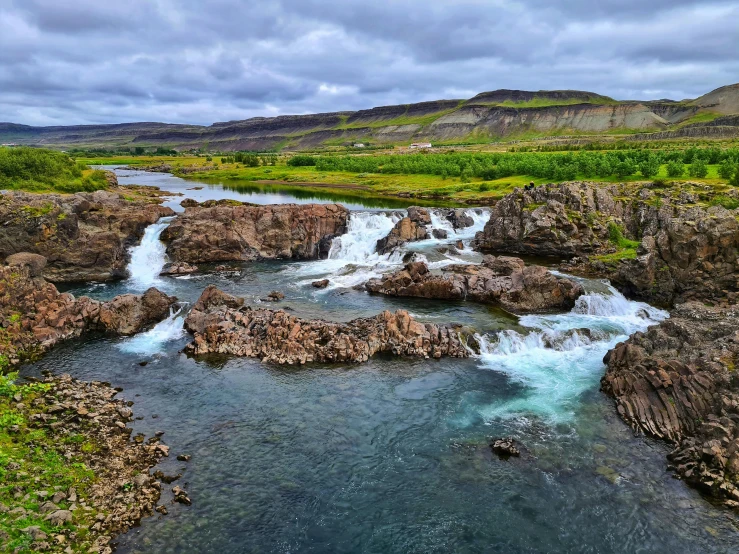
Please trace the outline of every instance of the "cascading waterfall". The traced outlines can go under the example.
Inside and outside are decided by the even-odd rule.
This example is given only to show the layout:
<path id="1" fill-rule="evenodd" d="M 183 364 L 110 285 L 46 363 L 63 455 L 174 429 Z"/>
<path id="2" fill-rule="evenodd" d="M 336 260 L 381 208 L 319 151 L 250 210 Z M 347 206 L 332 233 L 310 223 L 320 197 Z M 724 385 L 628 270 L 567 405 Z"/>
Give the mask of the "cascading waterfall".
<path id="1" fill-rule="evenodd" d="M 161 218 L 158 222 L 147 227 L 140 244 L 131 249 L 131 260 L 127 267 L 130 276 L 129 281 L 132 287 L 137 290 L 142 290 L 161 283 L 159 275 L 166 262 L 166 246 L 160 239 L 161 233 L 171 223 L 172 217 Z"/>
<path id="2" fill-rule="evenodd" d="M 416 259 L 428 261 L 427 255 L 439 246 L 473 238 L 476 233 L 483 229 L 489 215 L 487 210 L 477 208 L 464 211 L 474 220 L 473 226 L 455 231 L 449 221 L 444 218 L 441 210 L 430 210 L 431 219 L 430 232 L 434 229 L 445 229 L 449 236 L 445 239 L 437 239 L 433 238 L 408 244 L 387 254 L 376 253 L 376 244 L 378 240 L 387 236 L 398 221 L 407 214 L 403 211 L 385 212 L 352 212 L 349 217 L 346 234 L 334 238 L 327 259 L 290 269 L 298 276 L 312 277 L 299 283 L 305 285 L 316 277 L 325 275 L 331 281 L 331 287 L 351 287 L 400 267 L 406 254 L 410 251 L 416 252 Z M 429 263 L 432 268 L 471 261 L 446 253 L 442 258 Z"/>
<path id="3" fill-rule="evenodd" d="M 492 336 L 477 336 L 481 350 L 480 361 L 484 367 L 505 373 L 512 381 L 520 384 L 523 389 L 514 399 L 479 408 L 478 412 L 488 419 L 533 415 L 556 421 L 568 420 L 574 414 L 579 395 L 595 387 L 603 372 L 603 357 L 607 351 L 634 332 L 641 331 L 667 317 L 668 313 L 643 303 L 629 301 L 609 284 L 605 292 L 592 292 L 581 297 L 571 312 L 565 314 L 528 316 L 520 317 L 520 324 L 532 330 L 526 334 L 511 330 L 501 331 Z"/>
<path id="4" fill-rule="evenodd" d="M 160 322 L 148 331 L 137 335 L 120 343 L 120 350 L 127 353 L 146 355 L 152 355 L 164 352 L 164 348 L 167 343 L 185 336 L 186 332 L 183 325 L 185 314 L 185 307 L 182 306 L 177 309 L 171 309 L 170 316 L 166 319 Z"/>

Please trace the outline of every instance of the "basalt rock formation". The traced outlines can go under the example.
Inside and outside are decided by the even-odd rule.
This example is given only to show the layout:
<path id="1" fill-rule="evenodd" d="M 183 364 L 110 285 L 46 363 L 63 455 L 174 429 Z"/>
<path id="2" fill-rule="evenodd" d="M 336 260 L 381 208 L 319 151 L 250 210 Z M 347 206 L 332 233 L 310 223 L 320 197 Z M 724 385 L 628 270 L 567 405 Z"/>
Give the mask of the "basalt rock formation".
<path id="1" fill-rule="evenodd" d="M 167 253 L 173 261 L 193 264 L 228 261 L 248 261 L 260 259 L 287 259 L 306 260 L 326 257 L 333 238 L 346 232 L 349 211 L 339 204 L 288 204 L 259 206 L 230 201 L 205 207 L 189 207 L 164 230 L 161 237 L 167 244 Z"/>
<path id="2" fill-rule="evenodd" d="M 11 364 L 16 364 L 46 351 L 61 341 L 77 337 L 88 331 L 101 331 L 121 335 L 131 335 L 168 317 L 172 305 L 176 302 L 176 298 L 168 296 L 154 288 L 149 289 L 143 295 L 123 294 L 105 303 L 85 297 L 76 298 L 68 293 L 59 293 L 54 285 L 45 281 L 41 275 L 44 265 L 43 257 L 31 254 L 17 254 L 9 259 L 14 265 L 0 267 L 0 324 L 2 328 L 2 340 L 0 344 L 0 355 L 5 356 Z"/>
<path id="3" fill-rule="evenodd" d="M 244 300 L 227 294 L 210 285 L 194 306 L 185 322 L 186 329 L 195 335 L 193 341 L 186 347 L 186 351 L 193 354 L 217 353 L 259 358 L 263 361 L 282 364 L 302 364 L 310 362 L 364 362 L 377 353 L 389 353 L 400 356 L 425 357 L 466 357 L 470 354 L 460 337 L 460 330 L 450 325 L 423 324 L 414 320 L 406 311 L 400 310 L 394 313 L 386 311 L 372 318 L 363 318 L 344 323 L 301 319 L 282 310 L 256 309 L 244 305 Z"/>
<path id="4" fill-rule="evenodd" d="M 408 296 L 439 299 L 464 299 L 498 305 L 512 313 L 524 313 L 560 310 L 565 311 L 573 308 L 578 297 L 584 293 L 582 286 L 569 279 L 556 276 L 540 266 L 526 266 L 520 258 L 485 256 L 483 264 L 460 264 L 448 266 L 439 272 L 430 272 L 425 262 L 410 262 L 400 271 L 370 280 L 365 286 L 369 292 L 395 296 Z"/>
<path id="5" fill-rule="evenodd" d="M 0 259 L 22 251 L 44 256 L 48 262 L 43 273 L 46 279 L 53 282 L 102 281 L 126 277 L 126 266 L 129 260 L 128 248 L 139 241 L 148 225 L 154 223 L 162 216 L 175 215 L 171 209 L 148 202 L 126 200 L 122 194 L 99 191 L 92 193 L 81 193 L 70 195 L 7 192 L 0 195 L 0 222 L 3 231 L 0 235 Z"/>
<path id="6" fill-rule="evenodd" d="M 735 370 L 739 360 L 739 312 L 736 307 L 709 307 L 699 302 L 689 302 L 675 307 L 670 318 L 642 333 L 638 332 L 606 354 L 607 371 L 601 382 L 602 390 L 614 398 L 621 417 L 636 430 L 674 444 L 676 448 L 668 457 L 677 475 L 703 492 L 718 499 L 730 507 L 739 508 L 739 376 Z"/>
<path id="7" fill-rule="evenodd" d="M 520 189 L 508 195 L 493 207 L 489 221 L 475 239 L 475 245 L 479 250 L 561 258 L 591 257 L 587 264 L 575 264 L 570 270 L 582 269 L 609 278 L 630 296 L 669 305 L 678 300 L 724 297 L 733 300 L 739 288 L 736 271 L 739 248 L 739 222 L 736 217 L 736 211 L 709 205 L 712 193 L 697 186 L 686 190 L 662 189 L 655 185 L 610 185 L 576 182 L 557 185 L 546 185 L 527 191 Z M 641 242 L 630 251 L 619 243 L 625 238 Z M 598 255 L 614 254 L 618 260 L 600 261 Z"/>

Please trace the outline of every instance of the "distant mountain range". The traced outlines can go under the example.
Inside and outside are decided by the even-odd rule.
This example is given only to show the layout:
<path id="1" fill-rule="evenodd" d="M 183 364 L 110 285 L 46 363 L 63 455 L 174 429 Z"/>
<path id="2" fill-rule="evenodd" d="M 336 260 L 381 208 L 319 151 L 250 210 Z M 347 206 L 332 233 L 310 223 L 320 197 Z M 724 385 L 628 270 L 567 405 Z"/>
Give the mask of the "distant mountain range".
<path id="1" fill-rule="evenodd" d="M 467 143 L 575 135 L 624 135 L 633 140 L 691 137 L 739 137 L 739 83 L 717 89 L 694 100 L 619 101 L 595 93 L 571 90 L 541 91 L 498 90 L 479 94 L 469 100 L 444 100 L 374 108 L 360 111 L 272 117 L 259 117 L 204 126 L 145 122 L 97 125 L 38 127 L 0 122 L 0 142 L 61 148 L 163 146 L 184 150 L 206 147 L 212 150 L 297 150 L 362 143 L 369 144 L 406 144 L 412 142 L 427 141 L 437 144 Z"/>

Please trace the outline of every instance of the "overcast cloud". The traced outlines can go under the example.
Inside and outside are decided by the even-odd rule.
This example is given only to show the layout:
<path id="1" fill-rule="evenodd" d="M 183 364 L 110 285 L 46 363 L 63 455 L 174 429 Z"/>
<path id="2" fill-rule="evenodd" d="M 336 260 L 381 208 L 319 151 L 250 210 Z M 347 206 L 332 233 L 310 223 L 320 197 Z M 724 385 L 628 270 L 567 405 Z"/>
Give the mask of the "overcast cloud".
<path id="1" fill-rule="evenodd" d="M 504 88 L 532 90 L 569 88 L 593 91 L 620 99 L 694 98 L 724 84 L 739 83 L 739 1 L 694 2 L 678 0 L 458 0 L 454 1 L 282 0 L 277 1 L 201 0 L 128 0 L 119 3 L 96 0 L 0 0 L 0 120 L 35 125 L 55 125 L 147 121 L 205 124 L 248 117 L 347 110 L 444 98 L 467 98 L 483 91 Z"/>

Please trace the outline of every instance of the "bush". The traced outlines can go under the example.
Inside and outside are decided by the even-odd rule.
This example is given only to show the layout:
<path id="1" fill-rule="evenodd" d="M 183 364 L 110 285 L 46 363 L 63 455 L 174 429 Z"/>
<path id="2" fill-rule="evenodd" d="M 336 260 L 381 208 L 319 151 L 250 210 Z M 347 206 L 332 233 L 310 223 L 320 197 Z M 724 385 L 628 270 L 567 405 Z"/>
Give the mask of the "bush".
<path id="1" fill-rule="evenodd" d="M 672 178 L 677 178 L 683 176 L 685 172 L 685 165 L 681 162 L 676 161 L 672 161 L 667 164 L 667 175 Z"/>
<path id="2" fill-rule="evenodd" d="M 297 155 L 290 158 L 287 162 L 287 166 L 298 167 L 316 166 L 317 163 L 315 158 L 313 156 L 305 155 Z"/>
<path id="3" fill-rule="evenodd" d="M 705 161 L 701 159 L 695 159 L 693 163 L 690 165 L 689 172 L 689 176 L 697 178 L 705 178 L 708 173 L 708 167 Z"/>
<path id="4" fill-rule="evenodd" d="M 76 162 L 64 153 L 50 150 L 25 147 L 17 148 L 0 148 L 0 188 L 32 190 L 40 191 L 45 190 L 55 190 L 63 192 L 92 191 L 108 187 L 105 172 L 97 170 L 83 177 L 83 172 L 88 171 L 87 165 Z"/>
<path id="5" fill-rule="evenodd" d="M 659 172 L 660 164 L 658 159 L 654 156 L 650 155 L 648 159 L 645 160 L 639 164 L 639 170 L 644 178 L 648 179 L 654 176 Z"/>
<path id="6" fill-rule="evenodd" d="M 711 205 L 715 206 L 720 205 L 727 209 L 732 210 L 739 208 L 739 198 L 734 198 L 727 196 L 723 195 L 719 195 L 712 199 Z"/>
<path id="7" fill-rule="evenodd" d="M 736 170 L 736 165 L 732 161 L 727 159 L 719 165 L 718 172 L 719 177 L 726 180 L 730 180 L 734 174 Z"/>

